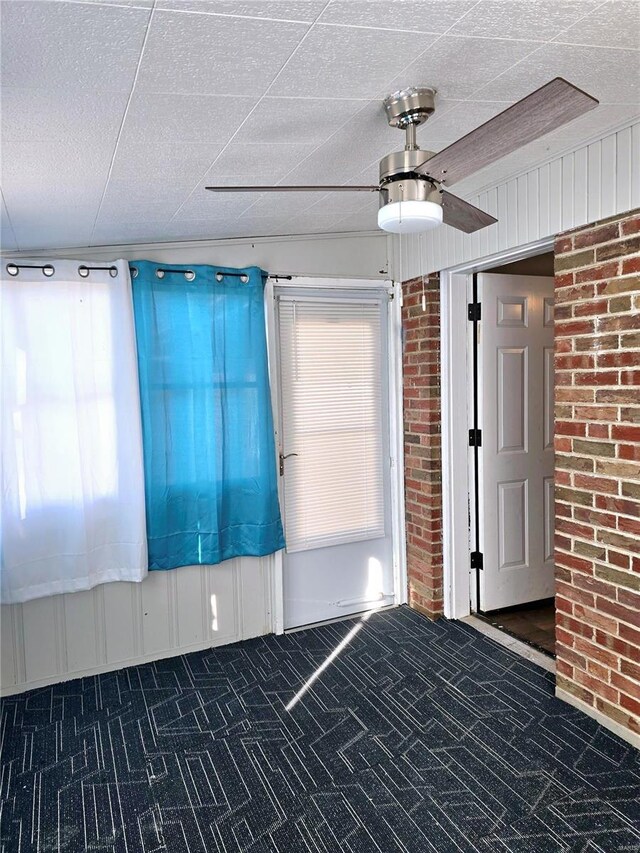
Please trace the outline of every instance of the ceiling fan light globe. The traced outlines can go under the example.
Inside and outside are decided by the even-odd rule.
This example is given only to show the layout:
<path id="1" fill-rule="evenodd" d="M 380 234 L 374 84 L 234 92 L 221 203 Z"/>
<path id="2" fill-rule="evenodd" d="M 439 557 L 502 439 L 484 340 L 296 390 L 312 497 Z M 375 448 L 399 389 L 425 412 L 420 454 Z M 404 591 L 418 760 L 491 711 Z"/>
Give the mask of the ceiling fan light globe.
<path id="1" fill-rule="evenodd" d="M 382 230 L 392 233 L 404 234 L 425 232 L 441 225 L 443 220 L 443 213 L 441 205 L 431 201 L 423 200 L 411 200 L 388 203 L 378 210 L 378 225 Z"/>

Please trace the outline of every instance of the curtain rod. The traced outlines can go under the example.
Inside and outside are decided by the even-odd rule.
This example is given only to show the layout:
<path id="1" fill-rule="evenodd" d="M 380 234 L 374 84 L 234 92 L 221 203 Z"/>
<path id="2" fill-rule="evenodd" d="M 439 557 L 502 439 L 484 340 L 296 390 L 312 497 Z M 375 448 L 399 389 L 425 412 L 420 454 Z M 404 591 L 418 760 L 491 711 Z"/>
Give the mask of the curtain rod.
<path id="1" fill-rule="evenodd" d="M 19 274 L 20 269 L 38 269 L 42 270 L 43 274 L 48 277 L 54 275 L 55 271 L 55 267 L 51 264 L 38 265 L 34 264 L 20 264 L 10 263 L 5 266 L 8 274 L 15 277 Z M 118 273 L 118 269 L 115 265 L 105 266 L 94 266 L 78 265 L 78 273 L 85 278 L 89 276 L 90 272 L 95 270 L 108 271 L 111 277 L 116 277 Z"/>
<path id="2" fill-rule="evenodd" d="M 20 269 L 40 269 L 45 276 L 49 277 L 55 274 L 55 267 L 51 264 L 21 264 L 9 263 L 5 266 L 8 274 L 15 277 L 19 274 Z M 96 266 L 78 265 L 78 273 L 84 278 L 88 277 L 91 271 L 108 271 L 111 277 L 116 277 L 118 273 L 116 265 L 104 266 Z M 184 274 L 187 280 L 194 280 L 195 272 L 190 269 L 178 269 L 158 268 L 155 273 L 159 278 L 168 273 L 175 273 Z M 216 272 L 216 278 L 219 282 L 226 276 L 239 277 L 243 282 L 247 282 L 249 277 L 246 273 L 234 272 Z M 292 280 L 292 275 L 280 275 L 274 274 L 266 277 L 273 280 Z M 132 277 L 136 277 L 138 273 L 137 267 L 131 267 Z"/>
<path id="3" fill-rule="evenodd" d="M 165 274 L 183 274 L 187 280 L 192 281 L 196 276 L 194 270 L 188 268 L 182 269 L 172 269 L 159 267 L 156 271 L 156 277 L 163 278 Z M 240 272 L 222 272 L 220 271 L 215 274 L 216 280 L 221 281 L 225 277 L 239 277 L 243 283 L 248 282 L 249 277 L 246 273 Z M 275 275 L 267 275 L 267 279 L 280 280 L 292 280 L 292 275 Z M 131 272 L 133 278 L 137 277 L 138 273 L 138 269 L 132 265 Z"/>

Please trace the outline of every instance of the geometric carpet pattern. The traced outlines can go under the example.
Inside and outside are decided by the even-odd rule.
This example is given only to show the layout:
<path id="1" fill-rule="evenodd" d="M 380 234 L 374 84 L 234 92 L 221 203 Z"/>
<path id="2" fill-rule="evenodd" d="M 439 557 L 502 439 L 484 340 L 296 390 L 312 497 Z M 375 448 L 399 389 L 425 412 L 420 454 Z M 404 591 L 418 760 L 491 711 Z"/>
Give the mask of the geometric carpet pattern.
<path id="1" fill-rule="evenodd" d="M 110 853 L 383 853 L 507 853 L 592 853 L 596 851 L 640 851 L 640 753 L 588 717 L 553 697 L 553 676 L 463 624 L 444 620 L 433 623 L 404 606 L 356 619 L 278 637 L 274 635 L 30 691 L 1 701 L 1 853 L 60 851 L 104 851 Z"/>

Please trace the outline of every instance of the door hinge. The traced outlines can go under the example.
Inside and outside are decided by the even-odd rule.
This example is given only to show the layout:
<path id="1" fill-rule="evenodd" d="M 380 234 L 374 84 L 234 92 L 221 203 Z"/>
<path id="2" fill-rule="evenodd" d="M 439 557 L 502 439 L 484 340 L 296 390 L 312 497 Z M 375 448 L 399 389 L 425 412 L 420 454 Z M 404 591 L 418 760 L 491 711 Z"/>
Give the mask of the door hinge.
<path id="1" fill-rule="evenodd" d="M 477 302 L 472 303 L 468 303 L 468 321 L 481 321 L 481 303 Z"/>
<path id="2" fill-rule="evenodd" d="M 482 447 L 482 433 L 480 429 L 469 429 L 469 447 Z"/>
<path id="3" fill-rule="evenodd" d="M 473 551 L 470 555 L 470 565 L 472 569 L 483 569 L 483 553 L 478 551 Z"/>

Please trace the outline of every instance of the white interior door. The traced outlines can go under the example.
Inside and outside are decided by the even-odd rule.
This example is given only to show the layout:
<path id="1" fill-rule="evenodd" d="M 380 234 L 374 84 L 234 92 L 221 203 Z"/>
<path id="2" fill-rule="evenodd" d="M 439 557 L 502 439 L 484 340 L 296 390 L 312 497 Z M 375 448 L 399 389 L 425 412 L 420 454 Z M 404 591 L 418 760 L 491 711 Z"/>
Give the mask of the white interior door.
<path id="1" fill-rule="evenodd" d="M 479 371 L 478 398 L 482 431 L 482 446 L 480 454 L 480 526 L 483 569 L 480 573 L 480 609 L 488 611 L 551 597 L 554 593 L 553 533 L 554 527 L 553 372 L 553 315 L 554 281 L 551 277 L 481 274 L 478 278 L 478 298 L 482 306 L 478 359 Z"/>
<path id="2" fill-rule="evenodd" d="M 284 289 L 276 291 L 278 340 L 281 497 L 287 546 L 283 559 L 284 623 L 285 630 L 394 603 L 394 581 L 390 502 L 390 483 L 387 292 L 366 292 L 297 291 Z"/>

